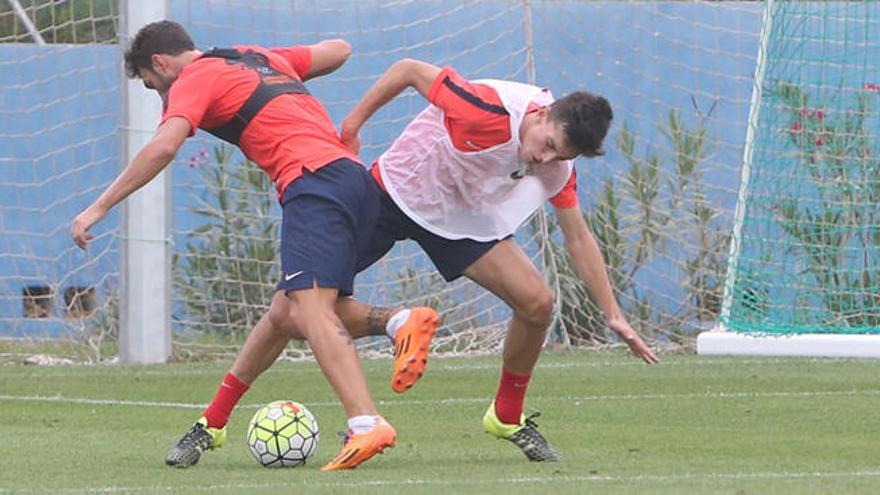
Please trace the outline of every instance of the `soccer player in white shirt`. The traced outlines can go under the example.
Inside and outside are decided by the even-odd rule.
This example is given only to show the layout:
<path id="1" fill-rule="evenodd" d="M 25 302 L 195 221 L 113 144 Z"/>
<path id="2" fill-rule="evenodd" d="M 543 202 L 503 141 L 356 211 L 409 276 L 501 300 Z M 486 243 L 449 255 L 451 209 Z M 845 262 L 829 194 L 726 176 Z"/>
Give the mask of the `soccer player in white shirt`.
<path id="1" fill-rule="evenodd" d="M 405 59 L 393 64 L 374 84 L 342 123 L 342 140 L 356 152 L 360 150 L 359 129 L 372 114 L 407 88 L 414 88 L 431 103 L 405 129 L 371 169 L 384 192 L 380 216 L 371 246 L 363 253 L 358 263 L 360 270 L 382 257 L 398 239 L 416 240 L 448 282 L 465 275 L 505 301 L 513 311 L 504 347 L 502 372 L 498 393 L 482 419 L 487 432 L 515 443 L 533 461 L 556 461 L 560 456 L 522 413 L 525 393 L 551 321 L 554 299 L 544 279 L 512 237 L 516 229 L 548 199 L 552 204 L 569 253 L 581 277 L 600 306 L 610 327 L 638 358 L 653 364 L 659 360 L 626 320 L 614 296 L 598 244 L 587 227 L 578 204 L 572 160 L 579 156 L 598 157 L 613 116 L 606 99 L 581 90 L 556 101 L 547 89 L 519 83 L 491 80 L 467 81 L 450 67 L 442 68 L 421 61 Z M 335 309 L 354 338 L 376 333 L 384 325 L 366 324 L 369 307 L 349 298 L 338 301 Z"/>

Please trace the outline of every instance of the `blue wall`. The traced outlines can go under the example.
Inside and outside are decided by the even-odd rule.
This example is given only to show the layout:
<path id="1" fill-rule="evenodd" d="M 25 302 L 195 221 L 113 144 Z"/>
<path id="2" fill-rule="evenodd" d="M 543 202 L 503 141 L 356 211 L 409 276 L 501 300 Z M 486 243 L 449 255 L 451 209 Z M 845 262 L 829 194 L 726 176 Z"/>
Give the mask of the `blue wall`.
<path id="1" fill-rule="evenodd" d="M 59 294 L 71 286 L 102 285 L 117 269 L 116 244 L 108 232 L 113 232 L 117 223 L 115 211 L 110 217 L 89 257 L 75 250 L 67 233 L 72 216 L 90 203 L 119 171 L 118 113 L 119 109 L 119 50 L 112 46 L 62 46 L 0 45 L 0 98 L 2 113 L 0 124 L 0 213 L 0 335 L 27 332 L 54 333 L 64 327 L 59 322 L 18 320 L 22 314 L 21 290 L 28 285 L 54 287 Z M 64 305 L 58 297 L 55 306 Z"/>
<path id="2" fill-rule="evenodd" d="M 96 285 L 109 291 L 117 283 L 118 218 L 114 213 L 94 230 L 98 239 L 86 255 L 73 247 L 67 233 L 72 216 L 90 203 L 119 172 L 119 49 L 113 46 L 41 47 L 26 45 L 0 45 L 0 147 L 0 247 L 0 335 L 59 332 L 60 323 L 21 321 L 21 287 L 30 284 L 55 286 L 59 293 L 70 285 Z M 607 96 L 614 106 L 616 127 L 626 120 L 640 137 L 638 150 L 659 149 L 656 125 L 673 108 L 682 108 L 684 116 L 692 115 L 693 101 L 704 111 L 715 104 L 712 132 L 720 140 L 711 161 L 720 165 L 706 176 L 713 202 L 732 212 L 744 137 L 761 14 L 761 4 L 725 2 L 726 6 L 672 2 L 534 2 L 532 14 L 538 82 L 560 95 L 576 89 L 587 89 Z M 397 58 L 412 57 L 454 66 L 469 76 L 526 80 L 522 4 L 505 0 L 450 8 L 446 2 L 408 2 L 389 8 L 374 2 L 316 2 L 294 12 L 275 2 L 254 2 L 255 8 L 222 6 L 206 1 L 172 2 L 172 18 L 187 26 L 200 48 L 244 43 L 280 46 L 339 36 L 351 41 L 355 55 L 335 75 L 310 82 L 310 90 L 327 104 L 334 122 L 339 121 L 381 72 Z M 189 210 L 201 182 L 198 168 L 188 167 L 188 158 L 218 143 L 201 132 L 185 146 L 173 168 L 176 246 L 186 245 L 183 233 L 198 224 Z M 390 103 L 363 132 L 363 160 L 371 162 L 425 103 L 412 94 Z M 586 204 L 597 183 L 623 165 L 613 144 L 615 128 L 606 144 L 607 158 L 581 164 L 580 186 Z M 657 266 L 645 287 L 669 283 L 662 278 L 674 267 Z"/>

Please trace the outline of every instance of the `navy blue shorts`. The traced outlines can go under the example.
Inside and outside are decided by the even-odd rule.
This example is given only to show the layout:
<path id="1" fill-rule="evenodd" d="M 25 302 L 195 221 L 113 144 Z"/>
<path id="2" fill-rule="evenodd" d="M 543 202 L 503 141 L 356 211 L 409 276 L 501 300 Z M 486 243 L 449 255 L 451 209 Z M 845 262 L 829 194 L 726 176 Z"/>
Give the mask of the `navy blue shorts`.
<path id="1" fill-rule="evenodd" d="M 397 240 L 411 239 L 416 241 L 431 260 L 444 279 L 448 282 L 459 278 L 464 270 L 476 261 L 500 241 L 481 242 L 470 239 L 450 240 L 434 234 L 415 223 L 398 207 L 386 192 L 381 192 L 381 203 L 378 221 L 374 230 L 372 238 L 365 250 L 360 251 L 356 271 L 362 271 L 377 261 L 391 249 Z"/>
<path id="2" fill-rule="evenodd" d="M 352 295 L 358 253 L 366 248 L 377 220 L 382 192 L 364 167 L 350 159 L 339 159 L 313 172 L 304 170 L 303 175 L 288 186 L 282 196 L 281 258 L 282 274 L 277 288 L 286 292 L 312 288 L 316 285 L 323 288 L 336 288 L 341 296 Z"/>

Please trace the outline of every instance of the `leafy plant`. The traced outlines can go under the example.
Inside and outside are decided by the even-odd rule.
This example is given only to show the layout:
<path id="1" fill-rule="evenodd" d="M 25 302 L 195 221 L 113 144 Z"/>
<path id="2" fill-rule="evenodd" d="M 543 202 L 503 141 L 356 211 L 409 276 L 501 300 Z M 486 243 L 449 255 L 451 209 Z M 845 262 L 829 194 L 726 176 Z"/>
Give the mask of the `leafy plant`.
<path id="1" fill-rule="evenodd" d="M 801 284 L 797 298 L 802 301 L 817 300 L 824 306 L 823 316 L 807 324 L 837 327 L 880 327 L 880 262 L 880 168 L 867 119 L 871 112 L 868 92 L 856 94 L 853 102 L 844 101 L 845 92 L 840 91 L 824 101 L 814 102 L 815 98 L 796 85 L 786 82 L 779 82 L 776 93 L 783 105 L 783 113 L 787 119 L 789 144 L 795 149 L 794 160 L 797 166 L 805 168 L 812 187 L 811 191 L 779 198 L 772 206 L 774 215 L 785 234 L 795 241 L 792 245 L 803 252 L 807 259 L 805 271 L 812 276 L 815 284 Z M 809 196 L 809 201 L 804 201 L 804 194 Z"/>
<path id="2" fill-rule="evenodd" d="M 219 146 L 214 149 L 214 162 L 200 168 L 207 185 L 208 199 L 195 196 L 197 206 L 191 210 L 205 222 L 189 235 L 185 253 L 175 255 L 175 287 L 181 293 L 186 311 L 176 319 L 194 323 L 203 333 L 242 334 L 250 329 L 264 313 L 271 299 L 278 276 L 279 218 L 271 212 L 276 203 L 269 177 L 248 159 L 231 164 L 232 150 L 226 146 Z"/>
<path id="3" fill-rule="evenodd" d="M 583 216 L 600 246 L 617 299 L 624 301 L 629 323 L 644 336 L 655 337 L 661 334 L 668 340 L 681 341 L 685 335 L 668 329 L 673 326 L 684 328 L 691 322 L 715 320 L 720 311 L 730 234 L 719 225 L 720 210 L 708 201 L 703 187 L 702 168 L 711 151 L 708 123 L 712 110 L 705 114 L 697 111 L 694 126 L 687 126 L 678 110 L 670 111 L 665 121 L 659 125 L 660 133 L 668 144 L 668 157 L 652 152 L 642 157 L 636 153 L 636 136 L 625 122 L 617 137 L 617 147 L 628 167 L 618 176 L 605 179 L 601 193 Z M 551 237 L 548 254 L 556 258 L 558 280 L 561 292 L 560 311 L 565 331 L 572 340 L 602 343 L 614 340 L 605 330 L 605 321 L 600 309 L 587 290 L 562 244 Z M 653 259 L 672 253 L 682 261 L 682 279 L 680 285 L 684 298 L 679 308 L 672 312 L 658 306 L 637 282 L 637 276 Z"/>

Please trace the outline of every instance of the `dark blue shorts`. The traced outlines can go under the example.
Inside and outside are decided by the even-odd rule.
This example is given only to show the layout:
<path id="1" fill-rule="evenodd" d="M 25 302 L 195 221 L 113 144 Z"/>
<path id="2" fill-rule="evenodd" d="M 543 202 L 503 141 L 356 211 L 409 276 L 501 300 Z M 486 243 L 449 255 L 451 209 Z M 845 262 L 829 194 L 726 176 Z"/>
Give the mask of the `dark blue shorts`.
<path id="1" fill-rule="evenodd" d="M 386 192 L 381 192 L 381 203 L 379 217 L 370 242 L 360 253 L 357 264 L 357 272 L 362 271 L 377 261 L 391 249 L 397 240 L 411 239 L 417 242 L 447 282 L 452 281 L 460 277 L 463 271 L 500 241 L 481 242 L 469 239 L 452 240 L 441 237 L 423 228 L 410 219 L 394 202 Z"/>
<path id="2" fill-rule="evenodd" d="M 281 260 L 282 274 L 277 288 L 286 292 L 315 287 L 338 289 L 341 296 L 352 295 L 358 253 L 366 248 L 377 220 L 382 192 L 364 167 L 348 159 L 339 159 L 313 172 L 304 170 L 303 175 L 288 186 L 282 196 Z"/>

